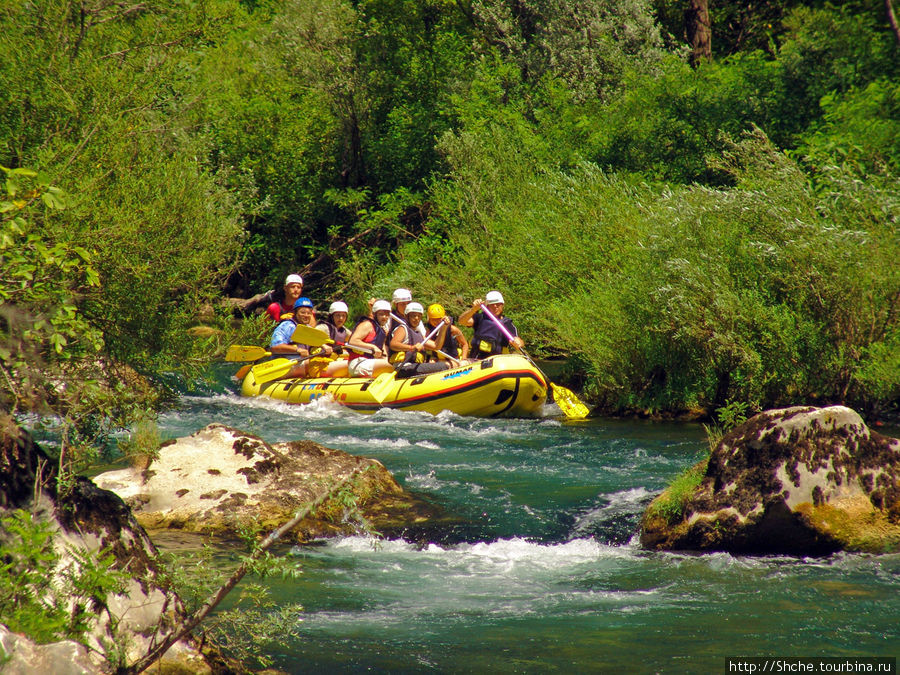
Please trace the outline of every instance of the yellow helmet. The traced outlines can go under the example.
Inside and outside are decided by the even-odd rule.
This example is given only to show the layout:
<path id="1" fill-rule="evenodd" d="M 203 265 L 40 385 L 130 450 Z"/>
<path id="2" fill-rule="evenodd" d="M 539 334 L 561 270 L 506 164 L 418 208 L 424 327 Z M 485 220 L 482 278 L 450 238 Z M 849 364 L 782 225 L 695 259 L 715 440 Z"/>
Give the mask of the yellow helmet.
<path id="1" fill-rule="evenodd" d="M 443 318 L 446 314 L 445 310 L 443 306 L 439 304 L 433 304 L 428 307 L 427 311 L 427 315 L 428 319 L 439 319 Z"/>

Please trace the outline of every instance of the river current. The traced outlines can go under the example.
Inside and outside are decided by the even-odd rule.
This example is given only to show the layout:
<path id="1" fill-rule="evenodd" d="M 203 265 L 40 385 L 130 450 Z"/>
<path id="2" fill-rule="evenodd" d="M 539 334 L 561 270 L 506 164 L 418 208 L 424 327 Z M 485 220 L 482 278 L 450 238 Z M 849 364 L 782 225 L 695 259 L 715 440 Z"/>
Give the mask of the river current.
<path id="1" fill-rule="evenodd" d="M 286 604 L 301 603 L 305 609 L 293 635 L 276 638 L 266 649 L 276 667 L 291 673 L 387 672 L 736 672 L 729 660 L 744 657 L 897 657 L 900 653 L 900 555 L 841 554 L 815 558 L 733 556 L 722 553 L 698 555 L 643 551 L 636 538 L 641 512 L 674 476 L 701 458 L 707 446 L 701 425 L 617 420 L 561 421 L 547 405 L 545 418 L 530 420 L 489 420 L 386 411 L 368 417 L 322 401 L 306 407 L 242 397 L 220 384 L 185 396 L 159 420 L 165 437 L 185 436 L 212 422 L 225 423 L 273 442 L 304 438 L 381 461 L 406 489 L 420 493 L 464 522 L 429 543 L 351 536 L 285 551 L 303 571 L 299 580 L 269 582 L 275 597 Z"/>

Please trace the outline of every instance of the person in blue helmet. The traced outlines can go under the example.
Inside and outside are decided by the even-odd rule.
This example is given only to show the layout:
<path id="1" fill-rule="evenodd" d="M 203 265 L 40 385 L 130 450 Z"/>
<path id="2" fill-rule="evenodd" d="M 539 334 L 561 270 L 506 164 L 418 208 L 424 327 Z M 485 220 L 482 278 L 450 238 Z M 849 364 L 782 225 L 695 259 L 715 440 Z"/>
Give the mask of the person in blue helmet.
<path id="1" fill-rule="evenodd" d="M 314 315 L 314 305 L 308 297 L 300 297 L 293 304 L 293 316 L 280 322 L 273 332 L 270 342 L 269 350 L 274 357 L 296 359 L 301 361 L 290 370 L 286 377 L 304 377 L 307 373 L 307 359 L 310 355 L 310 349 L 309 345 L 292 342 L 292 336 L 298 325 L 309 325 Z M 321 354 L 327 356 L 331 354 L 332 350 L 328 344 L 321 346 Z"/>

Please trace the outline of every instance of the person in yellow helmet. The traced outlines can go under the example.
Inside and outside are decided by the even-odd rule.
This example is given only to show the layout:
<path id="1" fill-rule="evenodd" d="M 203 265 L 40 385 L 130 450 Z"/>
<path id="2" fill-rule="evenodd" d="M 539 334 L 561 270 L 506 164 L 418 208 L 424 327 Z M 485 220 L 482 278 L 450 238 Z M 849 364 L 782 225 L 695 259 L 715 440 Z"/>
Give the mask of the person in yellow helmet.
<path id="1" fill-rule="evenodd" d="M 442 336 L 440 344 L 435 337 L 436 348 L 448 356 L 459 361 L 467 359 L 469 351 L 469 343 L 462 331 L 454 324 L 442 305 L 436 303 L 430 305 L 427 309 L 427 318 L 429 331 L 439 326 L 442 321 L 449 324 L 449 329 L 437 335 Z M 432 352 L 438 360 L 445 360 L 445 356 Z"/>

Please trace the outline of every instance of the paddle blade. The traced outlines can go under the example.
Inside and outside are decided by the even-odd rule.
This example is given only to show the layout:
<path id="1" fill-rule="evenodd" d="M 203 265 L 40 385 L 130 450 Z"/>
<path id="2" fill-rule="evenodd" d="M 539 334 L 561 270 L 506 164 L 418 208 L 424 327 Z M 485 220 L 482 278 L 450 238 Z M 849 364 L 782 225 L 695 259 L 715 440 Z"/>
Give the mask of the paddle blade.
<path id="1" fill-rule="evenodd" d="M 366 391 L 371 394 L 378 403 L 382 403 L 386 397 L 391 391 L 395 382 L 395 372 L 389 372 L 377 376 L 369 386 Z"/>
<path id="2" fill-rule="evenodd" d="M 571 390 L 551 382 L 551 389 L 553 393 L 554 402 L 559 406 L 568 419 L 582 419 L 588 416 L 589 410 L 577 397 Z"/>
<path id="3" fill-rule="evenodd" d="M 237 371 L 233 377 L 239 380 L 243 380 L 248 373 L 252 367 L 251 364 L 248 364 L 243 366 Z"/>
<path id="4" fill-rule="evenodd" d="M 321 346 L 325 344 L 334 343 L 327 334 L 315 328 L 304 325 L 298 325 L 292 335 L 291 341 L 297 344 L 304 344 L 310 346 Z"/>
<path id="5" fill-rule="evenodd" d="M 231 345 L 226 352 L 225 359 L 230 362 L 237 361 L 254 361 L 271 354 L 262 347 L 251 346 Z"/>
<path id="6" fill-rule="evenodd" d="M 276 359 L 252 366 L 251 371 L 257 383 L 262 384 L 282 377 L 288 374 L 293 367 L 299 361 L 288 359 Z"/>

